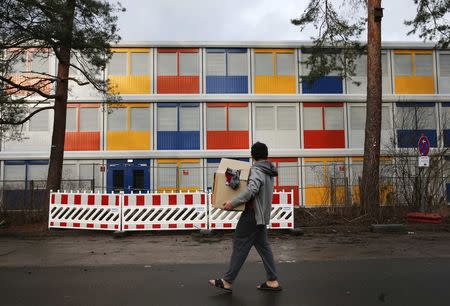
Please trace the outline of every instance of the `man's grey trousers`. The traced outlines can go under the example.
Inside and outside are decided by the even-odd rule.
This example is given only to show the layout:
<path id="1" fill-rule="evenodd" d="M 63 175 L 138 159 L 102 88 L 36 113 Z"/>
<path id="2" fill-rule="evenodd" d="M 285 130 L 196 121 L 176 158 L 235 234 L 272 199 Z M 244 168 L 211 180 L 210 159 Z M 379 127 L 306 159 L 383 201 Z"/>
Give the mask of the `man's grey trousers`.
<path id="1" fill-rule="evenodd" d="M 261 257 L 267 274 L 267 280 L 276 280 L 278 279 L 272 251 L 268 241 L 267 232 L 267 227 L 264 225 L 256 225 L 255 215 L 253 210 L 245 210 L 242 214 L 236 228 L 235 235 L 233 242 L 233 250 L 228 271 L 226 273 L 223 278 L 226 282 L 233 283 L 247 257 L 252 246 L 254 245 L 257 251 Z"/>

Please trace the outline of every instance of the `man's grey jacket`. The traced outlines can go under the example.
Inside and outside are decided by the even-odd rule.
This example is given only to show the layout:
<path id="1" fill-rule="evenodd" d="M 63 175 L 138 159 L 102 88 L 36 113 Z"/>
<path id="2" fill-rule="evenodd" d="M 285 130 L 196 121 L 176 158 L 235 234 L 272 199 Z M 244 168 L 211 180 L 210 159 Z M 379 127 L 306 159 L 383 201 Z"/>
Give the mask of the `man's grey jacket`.
<path id="1" fill-rule="evenodd" d="M 273 165 L 273 164 L 266 160 L 256 161 L 250 170 L 250 176 L 249 174 L 247 189 L 244 191 L 231 201 L 232 206 L 235 207 L 242 205 L 250 201 L 254 201 L 255 218 L 258 225 L 268 225 L 270 222 L 270 217 L 272 201 L 274 178 L 278 175 L 278 171 Z"/>

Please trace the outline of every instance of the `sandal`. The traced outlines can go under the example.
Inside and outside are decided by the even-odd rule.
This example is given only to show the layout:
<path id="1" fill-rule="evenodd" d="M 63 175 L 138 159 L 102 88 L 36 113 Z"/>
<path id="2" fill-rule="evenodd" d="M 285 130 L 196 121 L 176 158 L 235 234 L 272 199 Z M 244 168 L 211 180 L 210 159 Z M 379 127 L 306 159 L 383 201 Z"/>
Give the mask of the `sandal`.
<path id="1" fill-rule="evenodd" d="M 215 279 L 213 284 L 210 282 L 208 283 L 212 284 L 210 285 L 216 288 L 220 289 L 226 292 L 230 292 L 231 294 L 232 290 L 231 288 L 225 288 L 224 284 L 222 280 L 223 279 Z"/>
<path id="2" fill-rule="evenodd" d="M 272 291 L 282 291 L 282 287 L 281 286 L 273 287 L 268 286 L 266 282 L 263 283 L 259 285 L 260 286 L 256 288 L 259 290 Z"/>

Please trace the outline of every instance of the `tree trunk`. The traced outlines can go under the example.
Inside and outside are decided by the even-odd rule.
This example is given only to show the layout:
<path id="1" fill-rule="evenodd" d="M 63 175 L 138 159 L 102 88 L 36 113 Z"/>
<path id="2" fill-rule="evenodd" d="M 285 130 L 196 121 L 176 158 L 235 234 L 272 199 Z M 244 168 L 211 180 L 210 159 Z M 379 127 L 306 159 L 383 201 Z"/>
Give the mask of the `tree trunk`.
<path id="1" fill-rule="evenodd" d="M 54 119 L 52 139 L 47 181 L 47 204 L 48 202 L 50 189 L 51 190 L 55 191 L 60 189 L 61 183 L 62 170 L 64 155 L 64 148 L 66 124 L 66 119 L 68 92 L 68 82 L 70 58 L 71 47 L 75 5 L 75 0 L 69 0 L 66 2 L 67 6 L 67 13 L 65 16 L 61 25 L 66 27 L 66 32 L 59 50 L 59 56 L 56 86 L 54 112 Z"/>
<path id="2" fill-rule="evenodd" d="M 362 185 L 362 208 L 369 214 L 373 213 L 379 206 L 379 168 L 380 150 L 381 128 L 382 100 L 382 82 L 381 59 L 381 16 L 376 17 L 377 8 L 381 8 L 381 0 L 368 0 L 368 44 L 367 48 L 368 52 L 367 57 L 367 104 L 366 115 L 365 138 Z"/>

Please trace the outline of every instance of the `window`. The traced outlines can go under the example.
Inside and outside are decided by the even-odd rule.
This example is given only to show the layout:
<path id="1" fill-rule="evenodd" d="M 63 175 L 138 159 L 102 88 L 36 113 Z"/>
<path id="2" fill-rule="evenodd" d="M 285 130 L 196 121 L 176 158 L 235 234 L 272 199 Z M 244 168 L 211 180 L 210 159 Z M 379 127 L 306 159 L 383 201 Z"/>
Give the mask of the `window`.
<path id="1" fill-rule="evenodd" d="M 382 76 L 387 77 L 389 75 L 388 62 L 388 54 L 386 53 L 382 53 L 381 64 L 382 62 Z M 366 69 L 367 71 L 367 66 Z"/>
<path id="2" fill-rule="evenodd" d="M 99 108 L 83 107 L 81 108 L 80 109 L 80 131 L 99 131 L 99 118 L 98 114 Z"/>
<path id="3" fill-rule="evenodd" d="M 114 108 L 110 110 L 112 112 L 108 114 L 108 130 L 113 131 L 122 131 L 127 130 L 127 108 Z"/>
<path id="4" fill-rule="evenodd" d="M 275 128 L 275 120 L 274 107 L 272 106 L 257 106 L 256 109 L 256 130 L 274 130 Z"/>
<path id="5" fill-rule="evenodd" d="M 401 106 L 397 108 L 397 125 L 399 129 L 409 130 L 432 129 L 436 129 L 435 107 L 409 107 Z"/>
<path id="6" fill-rule="evenodd" d="M 362 106 L 352 106 L 350 109 L 350 115 L 351 121 L 350 125 L 352 130 L 364 130 L 365 128 L 366 111 L 366 107 Z"/>
<path id="7" fill-rule="evenodd" d="M 137 107 L 132 107 L 130 111 L 130 126 L 131 130 L 136 131 L 146 131 L 150 130 L 150 112 L 149 108 Z"/>
<path id="8" fill-rule="evenodd" d="M 108 66 L 108 74 L 111 75 L 126 75 L 127 73 L 127 59 L 128 55 L 127 53 L 119 52 L 121 53 L 117 52 L 115 54 L 114 52 Z"/>
<path id="9" fill-rule="evenodd" d="M 412 74 L 412 55 L 410 54 L 395 54 L 394 59 L 395 70 L 395 74 L 398 76 L 411 76 Z"/>
<path id="10" fill-rule="evenodd" d="M 178 168 L 177 164 L 173 163 L 160 163 L 162 164 L 158 164 L 157 174 L 158 182 L 158 187 L 161 188 L 165 188 L 176 187 L 177 185 L 177 173 Z"/>
<path id="11" fill-rule="evenodd" d="M 207 130 L 210 131 L 222 131 L 226 130 L 226 107 L 207 107 Z"/>
<path id="12" fill-rule="evenodd" d="M 448 54 L 440 53 L 439 58 L 440 76 L 443 77 L 450 77 L 450 54 Z"/>
<path id="13" fill-rule="evenodd" d="M 304 125 L 304 130 L 321 130 L 323 129 L 322 108 L 320 107 L 304 107 L 303 111 Z"/>
<path id="14" fill-rule="evenodd" d="M 299 168 L 296 162 L 279 162 L 278 165 L 278 186 L 294 186 L 298 185 L 298 172 Z"/>
<path id="15" fill-rule="evenodd" d="M 149 75 L 149 54 L 147 53 L 131 53 L 131 75 L 136 76 Z"/>
<path id="16" fill-rule="evenodd" d="M 273 76 L 274 74 L 273 59 L 273 54 L 271 53 L 256 53 L 255 56 L 255 74 L 258 76 Z"/>
<path id="17" fill-rule="evenodd" d="M 355 62 L 356 65 L 355 70 L 355 76 L 358 77 L 362 77 L 367 75 L 367 55 L 361 55 Z"/>
<path id="18" fill-rule="evenodd" d="M 296 108 L 293 106 L 278 106 L 277 109 L 277 124 L 278 130 L 296 130 L 297 128 L 297 119 L 296 121 L 297 115 Z"/>
<path id="19" fill-rule="evenodd" d="M 207 72 L 206 70 L 207 75 L 212 76 L 225 76 L 226 72 L 225 53 L 207 53 L 207 68 L 206 66 Z"/>
<path id="20" fill-rule="evenodd" d="M 24 181 L 25 179 L 25 173 L 26 169 L 24 168 L 27 167 L 23 164 L 19 165 L 9 164 L 5 164 L 5 171 L 4 176 L 5 174 L 5 180 L 13 180 Z"/>
<path id="21" fill-rule="evenodd" d="M 343 130 L 344 128 L 343 115 L 343 108 L 341 107 L 326 107 L 324 108 L 325 118 L 325 130 Z"/>
<path id="22" fill-rule="evenodd" d="M 18 74 L 26 71 L 27 70 L 26 65 L 27 64 L 26 59 L 26 54 L 25 52 L 21 52 L 15 56 L 14 55 L 15 59 L 12 63 L 11 71 L 14 73 Z"/>
<path id="23" fill-rule="evenodd" d="M 450 129 L 450 107 L 442 107 L 442 112 L 443 122 L 442 124 L 444 129 Z"/>
<path id="24" fill-rule="evenodd" d="M 244 76 L 248 75 L 247 53 L 229 53 L 227 54 L 228 58 L 227 66 L 228 70 L 228 75 L 231 76 Z"/>
<path id="25" fill-rule="evenodd" d="M 316 186 L 316 187 L 323 186 L 324 184 L 324 177 L 325 173 L 324 168 L 324 164 L 322 163 L 316 163 L 308 162 L 304 168 L 305 174 L 305 183 L 307 187 L 311 187 Z"/>
<path id="26" fill-rule="evenodd" d="M 73 107 L 69 107 L 67 108 L 66 123 L 66 131 L 76 131 L 77 129 L 77 108 Z"/>
<path id="27" fill-rule="evenodd" d="M 177 108 L 175 107 L 159 107 L 158 110 L 158 130 L 161 131 L 177 131 Z"/>
<path id="28" fill-rule="evenodd" d="M 177 53 L 158 53 L 158 75 L 161 76 L 176 76 L 177 74 Z"/>
<path id="29" fill-rule="evenodd" d="M 28 180 L 45 180 L 47 179 L 48 169 L 48 165 L 46 164 L 29 164 L 28 167 Z"/>
<path id="30" fill-rule="evenodd" d="M 292 53 L 278 53 L 276 54 L 277 64 L 277 75 L 282 76 L 287 76 L 294 75 L 295 73 L 295 69 L 294 54 Z"/>
<path id="31" fill-rule="evenodd" d="M 33 54 L 32 65 L 31 69 L 33 72 L 42 73 L 49 73 L 49 64 L 48 57 L 49 55 L 45 53 L 35 53 Z"/>
<path id="32" fill-rule="evenodd" d="M 62 173 L 62 179 L 65 180 L 76 180 L 78 179 L 77 170 L 77 165 L 73 164 L 63 164 Z"/>
<path id="33" fill-rule="evenodd" d="M 47 109 L 36 114 L 30 119 L 29 124 L 29 131 L 48 131 L 49 129 L 49 112 Z"/>
<path id="34" fill-rule="evenodd" d="M 197 107 L 180 107 L 179 111 L 180 113 L 180 131 L 198 131 L 199 129 L 199 108 Z"/>
<path id="35" fill-rule="evenodd" d="M 179 62 L 180 60 L 179 66 L 180 72 L 180 76 L 189 76 L 198 75 L 198 53 L 180 53 Z"/>
<path id="36" fill-rule="evenodd" d="M 228 112 L 229 110 L 229 130 L 234 131 L 240 131 L 247 130 L 248 128 L 248 108 L 246 107 L 229 107 Z"/>
<path id="37" fill-rule="evenodd" d="M 415 54 L 416 74 L 418 76 L 432 76 L 433 74 L 433 62 L 432 55 L 430 54 Z"/>

